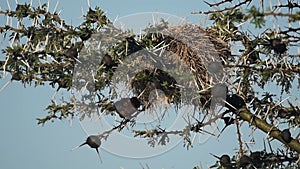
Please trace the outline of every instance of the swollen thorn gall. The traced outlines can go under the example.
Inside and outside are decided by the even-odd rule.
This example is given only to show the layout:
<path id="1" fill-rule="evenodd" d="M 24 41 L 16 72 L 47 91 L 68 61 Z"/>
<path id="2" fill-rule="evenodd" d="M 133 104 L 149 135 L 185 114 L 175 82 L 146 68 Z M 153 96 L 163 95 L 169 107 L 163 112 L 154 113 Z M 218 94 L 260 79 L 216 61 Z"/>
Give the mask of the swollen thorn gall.
<path id="1" fill-rule="evenodd" d="M 232 112 L 234 112 L 239 109 L 245 106 L 246 106 L 246 104 L 243 98 L 237 94 L 232 94 L 234 95 L 227 95 L 226 101 L 226 105 L 225 106 Z"/>
<path id="2" fill-rule="evenodd" d="M 280 135 L 282 138 L 286 143 L 290 143 L 292 140 L 293 139 L 289 130 L 290 129 L 284 129 L 280 134 Z"/>
<path id="3" fill-rule="evenodd" d="M 92 148 L 96 149 L 97 154 L 102 164 L 102 161 L 99 151 L 98 147 L 99 148 L 101 144 L 101 140 L 99 136 L 97 135 L 91 135 L 89 136 L 88 137 L 85 142 L 78 146 L 72 149 L 72 151 L 76 149 L 81 147 L 82 146 L 86 144 L 90 146 Z"/>
<path id="4" fill-rule="evenodd" d="M 218 159 L 219 159 L 219 161 L 222 167 L 228 167 L 232 165 L 231 160 L 229 155 L 225 154 L 220 157 L 217 156 L 211 153 L 210 152 L 211 155 Z"/>

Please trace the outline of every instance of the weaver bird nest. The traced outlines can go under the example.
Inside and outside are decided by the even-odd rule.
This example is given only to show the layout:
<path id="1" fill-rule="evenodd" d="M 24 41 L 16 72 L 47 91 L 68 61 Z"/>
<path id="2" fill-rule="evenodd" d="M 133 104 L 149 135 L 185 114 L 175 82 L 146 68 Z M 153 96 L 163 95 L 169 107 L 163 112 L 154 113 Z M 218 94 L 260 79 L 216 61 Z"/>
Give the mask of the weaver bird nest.
<path id="1" fill-rule="evenodd" d="M 108 101 L 117 98 L 124 98 L 122 91 L 127 90 L 124 97 L 137 97 L 146 108 L 157 103 L 165 103 L 168 107 L 173 103 L 176 107 L 181 104 L 186 105 L 193 105 L 200 108 L 209 108 L 212 98 L 212 86 L 221 82 L 224 75 L 223 64 L 230 56 L 229 48 L 226 43 L 211 34 L 201 27 L 194 25 L 186 24 L 172 27 L 162 26 L 146 28 L 144 33 L 137 36 L 109 27 L 108 29 L 103 28 L 102 32 L 93 35 L 89 41 L 88 47 L 81 50 L 79 59 L 79 66 L 75 66 L 74 77 L 74 85 L 77 90 L 85 87 L 90 91 L 96 90 L 100 100 L 98 106 L 105 110 L 114 111 L 114 101 Z M 89 97 L 81 95 L 81 101 L 84 102 Z M 118 86 L 124 87 L 118 90 Z M 109 87 L 109 92 L 105 91 Z M 90 81 L 95 83 L 86 83 Z"/>
<path id="2" fill-rule="evenodd" d="M 210 34 L 210 33 L 198 26 L 186 24 L 174 27 L 170 27 L 162 31 L 149 33 L 143 36 L 152 37 L 152 40 L 155 46 L 154 52 L 150 52 L 149 56 L 142 56 L 139 60 L 139 64 L 145 65 L 148 69 L 138 72 L 131 81 L 131 86 L 135 95 L 147 105 L 151 103 L 150 97 L 152 92 L 158 90 L 162 91 L 165 95 L 164 102 L 169 103 L 173 103 L 177 105 L 181 103 L 190 105 L 203 106 L 207 107 L 210 105 L 211 95 L 211 87 L 216 84 L 221 83 L 224 76 L 223 66 L 222 65 L 230 56 L 229 48 L 226 43 Z M 152 67 L 148 65 L 155 65 L 157 67 Z M 151 57 L 151 59 L 146 59 L 146 57 Z M 149 64 L 149 60 L 154 63 Z M 167 65 L 171 62 L 171 66 Z M 180 92 L 180 90 L 184 90 L 184 92 Z M 138 53 L 137 57 L 140 57 Z"/>

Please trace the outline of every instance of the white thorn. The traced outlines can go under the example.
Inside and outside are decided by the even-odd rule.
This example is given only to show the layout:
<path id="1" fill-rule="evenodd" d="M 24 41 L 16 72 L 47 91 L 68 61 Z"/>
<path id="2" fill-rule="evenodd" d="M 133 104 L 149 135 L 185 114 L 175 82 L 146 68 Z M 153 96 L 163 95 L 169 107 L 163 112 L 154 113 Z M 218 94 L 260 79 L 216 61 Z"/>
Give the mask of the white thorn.
<path id="1" fill-rule="evenodd" d="M 55 100 L 57 94 L 57 90 L 56 89 L 53 95 L 52 94 L 51 100 Z"/>
<path id="2" fill-rule="evenodd" d="M 153 26 L 157 25 L 156 24 L 154 16 L 154 14 L 152 14 Z"/>
<path id="3" fill-rule="evenodd" d="M 0 90 L 0 93 L 13 81 L 12 80 L 8 81 Z"/>
<path id="4" fill-rule="evenodd" d="M 96 150 L 101 163 L 103 163 L 100 153 L 98 147 Z"/>
<path id="5" fill-rule="evenodd" d="M 88 7 L 91 8 L 90 1 L 91 0 L 87 0 Z"/>
<path id="6" fill-rule="evenodd" d="M 62 9 L 58 11 L 60 12 L 57 13 L 59 16 L 62 11 Z"/>
<path id="7" fill-rule="evenodd" d="M 47 5 L 47 10 L 46 8 L 47 14 L 49 12 L 50 4 L 50 0 L 48 0 Z"/>
<path id="8" fill-rule="evenodd" d="M 115 23 L 118 19 L 118 17 L 117 15 L 113 22 L 113 25 L 115 25 Z"/>
<path id="9" fill-rule="evenodd" d="M 70 121 L 70 127 L 72 127 L 73 122 L 73 118 L 71 118 Z"/>
<path id="10" fill-rule="evenodd" d="M 60 0 L 58 0 L 54 8 L 53 13 L 55 13 L 57 9 L 60 2 Z"/>
<path id="11" fill-rule="evenodd" d="M 83 8 L 81 8 L 82 14 L 83 17 L 85 13 Z"/>
<path id="12" fill-rule="evenodd" d="M 75 147 L 71 149 L 71 151 L 75 151 L 73 150 L 80 148 L 83 144 L 80 145 Z"/>
<path id="13" fill-rule="evenodd" d="M 8 0 L 7 0 L 8 10 L 11 11 L 11 7 Z"/>

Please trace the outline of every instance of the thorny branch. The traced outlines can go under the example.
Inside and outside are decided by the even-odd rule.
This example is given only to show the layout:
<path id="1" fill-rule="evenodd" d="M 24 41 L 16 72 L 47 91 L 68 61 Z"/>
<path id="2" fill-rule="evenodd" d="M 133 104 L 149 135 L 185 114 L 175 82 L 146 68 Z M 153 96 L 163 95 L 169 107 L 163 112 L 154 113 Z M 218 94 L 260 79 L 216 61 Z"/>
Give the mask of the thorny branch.
<path id="1" fill-rule="evenodd" d="M 227 56 L 222 58 L 222 63 L 229 79 L 233 79 L 232 83 L 228 81 L 223 82 L 230 85 L 226 94 L 226 101 L 234 93 L 247 103 L 247 108 L 234 107 L 226 105 L 226 111 L 215 116 L 211 116 L 209 120 L 198 119 L 194 122 L 189 122 L 182 130 L 169 131 L 162 126 L 147 130 L 133 130 L 133 134 L 142 138 L 158 140 L 159 145 L 166 145 L 170 135 L 177 135 L 184 138 L 188 142 L 187 146 L 192 146 L 190 136 L 192 132 L 216 136 L 216 134 L 205 131 L 204 127 L 215 123 L 226 115 L 235 116 L 240 150 L 240 155 L 245 155 L 243 148 L 242 135 L 238 126 L 244 121 L 266 133 L 268 136 L 281 142 L 293 151 L 288 154 L 277 155 L 278 163 L 289 161 L 294 162 L 297 155 L 300 151 L 299 138 L 288 138 L 288 142 L 282 135 L 283 131 L 274 124 L 280 120 L 290 128 L 300 126 L 299 113 L 300 108 L 295 103 L 288 99 L 282 101 L 282 95 L 291 93 L 293 87 L 297 87 L 294 81 L 299 80 L 300 68 L 299 54 L 289 54 L 293 47 L 298 44 L 300 39 L 299 34 L 300 28 L 294 25 L 287 28 L 271 29 L 265 26 L 265 17 L 280 17 L 288 20 L 289 24 L 299 22 L 299 4 L 289 0 L 283 3 L 270 7 L 273 11 L 265 11 L 262 0 L 262 9 L 255 6 L 252 0 L 237 1 L 234 5 L 233 0 L 224 0 L 214 3 L 205 2 L 209 7 L 218 9 L 191 13 L 209 15 L 213 23 L 206 31 L 205 40 L 209 40 L 220 46 L 218 54 Z M 72 76 L 74 72 L 74 65 L 78 60 L 78 54 L 83 47 L 85 41 L 89 40 L 92 34 L 101 31 L 111 23 L 100 8 L 90 9 L 84 17 L 85 21 L 78 26 L 68 25 L 56 12 L 52 13 L 46 10 L 46 4 L 35 8 L 31 6 L 18 4 L 15 10 L 0 10 L 0 15 L 17 19 L 19 27 L 15 27 L 9 24 L 0 26 L 0 33 L 9 38 L 11 45 L 2 50 L 6 58 L 0 61 L 0 72 L 9 72 L 12 76 L 11 81 L 18 81 L 24 84 L 49 85 L 55 88 L 69 90 L 72 86 Z M 102 61 L 95 78 L 96 82 L 95 86 L 97 94 L 101 95 L 96 105 L 104 115 L 115 115 L 116 110 L 113 103 L 110 99 L 118 97 L 118 93 L 111 86 L 111 78 L 115 70 L 127 56 L 145 48 L 150 50 L 154 48 L 157 53 L 153 52 L 148 56 L 159 55 L 159 49 L 170 49 L 180 54 L 188 54 L 181 60 L 188 60 L 189 65 L 195 70 L 199 70 L 195 76 L 201 77 L 199 72 L 207 71 L 200 62 L 200 58 L 196 58 L 186 44 L 181 44 L 171 39 L 173 45 L 166 44 L 166 38 L 160 33 L 146 33 L 137 40 L 135 34 L 120 40 L 110 48 L 109 52 L 104 54 L 107 60 Z M 172 80 L 160 82 L 161 74 L 154 74 L 160 71 L 142 73 L 144 79 L 151 79 L 150 82 L 140 84 L 141 87 L 150 86 L 161 89 L 171 97 L 164 100 L 167 105 L 175 106 L 174 98 L 180 99 L 180 95 L 171 95 L 177 91 Z M 73 118 L 78 115 L 75 111 L 75 106 L 72 102 L 64 101 L 60 105 L 53 101 L 46 109 L 49 113 L 45 118 L 38 118 L 39 125 L 55 119 Z M 135 123 L 134 119 L 121 119 L 119 124 L 104 132 L 99 134 L 100 138 L 107 139 L 114 130 L 120 132 L 130 124 L 133 128 Z M 277 86 L 282 87 L 281 95 L 274 95 L 271 91 L 258 94 L 254 85 L 264 89 L 268 82 L 276 82 Z M 262 33 L 257 35 L 241 28 L 246 21 L 258 28 L 264 29 Z M 209 105 L 211 101 L 210 91 L 204 93 L 195 91 L 204 101 L 205 105 Z M 242 45 L 233 56 L 229 50 L 234 43 L 238 43 Z M 33 21 L 32 26 L 26 26 L 23 22 L 24 17 Z M 288 9 L 288 14 L 277 10 L 279 9 Z M 164 22 L 158 26 L 164 28 L 168 25 Z M 238 166 L 242 165 L 240 161 L 233 164 Z M 274 158 L 274 152 L 267 155 Z M 266 152 L 261 158 L 267 159 Z M 107 87 L 111 90 L 102 93 Z M 106 97 L 103 93 L 109 93 L 110 96 Z M 230 3 L 231 7 L 222 7 Z M 144 77 L 145 74 L 153 77 Z M 251 4 L 254 5 L 246 11 Z M 207 77 L 204 72 L 202 77 Z M 148 29 L 155 29 L 153 26 Z"/>

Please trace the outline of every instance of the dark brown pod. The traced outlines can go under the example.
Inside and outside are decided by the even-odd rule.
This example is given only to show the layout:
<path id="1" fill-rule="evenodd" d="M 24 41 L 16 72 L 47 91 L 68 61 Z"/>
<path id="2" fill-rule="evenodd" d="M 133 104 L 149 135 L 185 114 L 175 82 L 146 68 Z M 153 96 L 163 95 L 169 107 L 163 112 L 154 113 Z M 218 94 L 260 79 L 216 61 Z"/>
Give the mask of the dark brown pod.
<path id="1" fill-rule="evenodd" d="M 84 41 L 88 40 L 91 36 L 91 32 L 87 32 L 85 33 L 80 35 L 81 40 Z"/>
<path id="2" fill-rule="evenodd" d="M 66 57 L 71 58 L 77 58 L 78 54 L 78 52 L 76 48 L 71 48 L 67 50 L 66 50 L 64 54 Z"/>
<path id="3" fill-rule="evenodd" d="M 222 117 L 222 119 L 223 119 L 226 126 L 230 125 L 234 123 L 234 119 L 235 118 L 231 117 L 225 116 L 227 117 Z"/>
<path id="4" fill-rule="evenodd" d="M 141 104 L 140 100 L 136 97 L 131 97 L 133 98 L 123 98 L 115 103 L 114 105 L 116 109 L 116 111 L 120 116 L 122 118 L 130 118 L 138 109 L 141 105 Z"/>
<path id="5" fill-rule="evenodd" d="M 228 95 L 226 99 L 226 106 L 230 111 L 234 112 L 239 109 L 245 106 L 246 105 L 244 99 L 240 96 L 238 94 L 234 94 L 232 95 Z"/>
<path id="6" fill-rule="evenodd" d="M 107 54 L 105 54 L 102 59 L 101 63 L 109 69 L 115 66 L 116 66 L 116 64 L 113 60 L 111 56 Z"/>
<path id="7" fill-rule="evenodd" d="M 289 130 L 290 129 L 284 129 L 280 134 L 280 135 L 282 138 L 286 143 L 290 143 L 291 142 L 293 138 L 292 139 L 291 134 Z"/>
<path id="8" fill-rule="evenodd" d="M 258 168 L 261 168 L 261 166 L 263 162 L 262 159 L 263 161 L 264 156 L 264 152 L 262 151 L 254 151 L 256 152 L 251 152 L 250 157 L 252 160 L 254 166 Z"/>
<path id="9" fill-rule="evenodd" d="M 230 165 L 231 161 L 230 157 L 228 156 L 230 155 L 224 154 L 226 155 L 222 155 L 220 158 L 220 164 L 225 167 Z"/>
<path id="10" fill-rule="evenodd" d="M 102 161 L 101 158 L 98 148 L 99 148 L 101 144 L 101 140 L 99 136 L 95 135 L 92 135 L 88 136 L 88 137 L 85 142 L 78 146 L 74 148 L 73 149 L 73 150 L 82 146 L 86 144 L 90 146 L 92 148 L 96 149 L 97 154 L 100 160 Z"/>
<path id="11" fill-rule="evenodd" d="M 85 143 L 82 144 L 87 144 L 88 145 L 92 148 L 96 148 L 100 147 L 101 143 L 101 141 L 99 137 L 100 136 L 92 135 L 88 137 Z"/>
<path id="12" fill-rule="evenodd" d="M 249 156 L 245 155 L 242 155 L 240 158 L 239 163 L 238 163 L 240 167 L 244 167 L 250 164 L 252 164 L 252 160 Z"/>
<path id="13" fill-rule="evenodd" d="M 247 62 L 250 64 L 256 64 L 259 59 L 260 59 L 259 56 L 259 52 L 255 50 L 253 50 L 253 52 L 252 50 L 250 54 L 249 52 L 249 55 L 247 59 Z"/>
<path id="14" fill-rule="evenodd" d="M 271 39 L 270 42 L 271 47 L 274 51 L 275 53 L 280 54 L 281 54 L 287 51 L 287 47 L 285 43 L 281 41 L 283 40 L 280 39 Z"/>
<path id="15" fill-rule="evenodd" d="M 20 81 L 22 79 L 20 73 L 14 73 L 12 76 L 11 81 L 15 80 L 16 81 Z"/>
<path id="16" fill-rule="evenodd" d="M 133 106 L 134 106 L 137 110 L 142 104 L 138 98 L 137 97 L 133 97 L 129 99 L 131 100 L 130 101 Z"/>
<path id="17" fill-rule="evenodd" d="M 286 110 L 282 108 L 278 110 L 277 116 L 281 118 L 286 118 L 288 113 L 287 110 Z"/>

